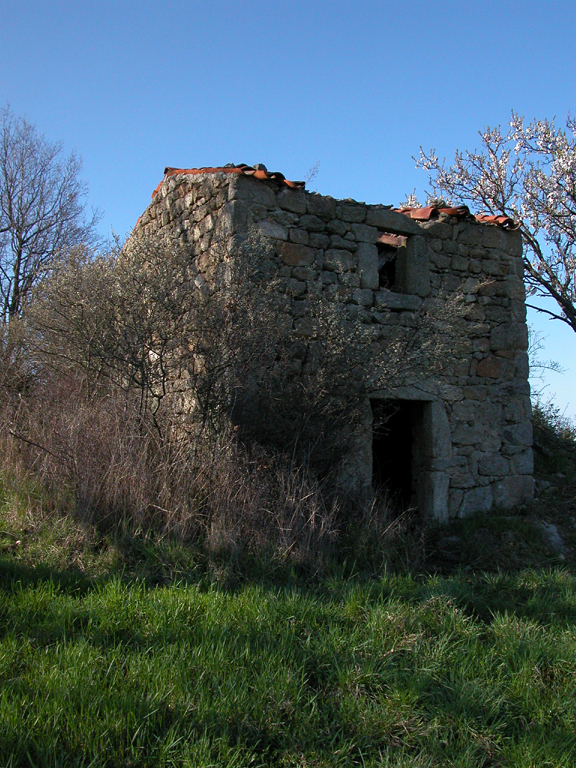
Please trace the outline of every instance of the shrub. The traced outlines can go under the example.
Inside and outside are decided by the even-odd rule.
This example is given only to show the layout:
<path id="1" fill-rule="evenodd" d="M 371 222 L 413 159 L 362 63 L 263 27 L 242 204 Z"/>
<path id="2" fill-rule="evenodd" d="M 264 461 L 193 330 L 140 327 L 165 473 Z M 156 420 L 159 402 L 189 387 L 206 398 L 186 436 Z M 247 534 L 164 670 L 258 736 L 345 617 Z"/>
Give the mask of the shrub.
<path id="1" fill-rule="evenodd" d="M 339 466 L 363 421 L 363 411 L 370 391 L 412 382 L 429 375 L 459 347 L 455 340 L 460 314 L 459 298 L 430 304 L 414 317 L 413 328 L 401 329 L 385 348 L 374 349 L 364 325 L 350 320 L 345 306 L 309 284 L 310 334 L 297 335 L 289 313 L 290 298 L 277 275 L 274 257 L 267 242 L 250 236 L 236 254 L 214 250 L 209 273 L 200 274 L 193 259 L 179 241 L 135 240 L 126 248 L 96 257 L 84 248 L 73 249 L 36 288 L 26 311 L 25 333 L 10 353 L 25 377 L 4 375 L 3 454 L 14 469 L 30 471 L 80 520 L 108 529 L 122 526 L 134 533 L 149 532 L 198 541 L 209 550 L 268 550 L 283 557 L 320 559 L 339 542 L 354 551 L 352 540 L 380 542 L 394 529 L 386 503 L 381 501 L 365 509 L 355 498 L 348 498 L 338 483 Z"/>
<path id="2" fill-rule="evenodd" d="M 534 444 L 537 468 L 540 472 L 549 473 L 565 473 L 571 476 L 576 475 L 576 424 L 562 413 L 559 408 L 550 403 L 537 402 L 533 408 Z"/>

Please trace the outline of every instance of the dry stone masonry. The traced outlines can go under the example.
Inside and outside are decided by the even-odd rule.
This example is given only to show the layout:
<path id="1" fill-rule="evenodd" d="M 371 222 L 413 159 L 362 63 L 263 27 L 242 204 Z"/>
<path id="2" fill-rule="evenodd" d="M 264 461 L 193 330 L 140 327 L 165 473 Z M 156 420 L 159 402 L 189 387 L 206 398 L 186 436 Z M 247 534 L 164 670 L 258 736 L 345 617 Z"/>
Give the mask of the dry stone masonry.
<path id="1" fill-rule="evenodd" d="M 303 338 L 312 333 L 306 305 L 308 286 L 321 280 L 324 291 L 346 304 L 350 318 L 359 318 L 370 332 L 371 344 L 385 344 L 394 325 L 409 324 L 413 315 L 428 300 L 461 292 L 467 305 L 463 323 L 469 340 L 468 352 L 418 387 L 406 387 L 393 392 L 375 392 L 366 406 L 366 431 L 348 465 L 358 484 L 365 486 L 387 469 L 384 457 L 392 439 L 394 457 L 387 465 L 392 482 L 399 482 L 406 500 L 416 504 L 424 514 L 442 520 L 531 502 L 533 494 L 532 430 L 528 378 L 526 311 L 520 234 L 493 223 L 479 223 L 471 217 L 443 215 L 421 221 L 381 205 L 370 205 L 307 192 L 267 173 L 247 175 L 225 169 L 167 174 L 135 228 L 134 237 L 167 232 L 187 242 L 201 282 L 209 271 L 214 247 L 226 247 L 230 251 L 254 229 L 274 244 L 280 277 L 290 301 L 291 322 Z M 386 439 L 372 434 L 371 416 L 386 399 L 398 406 Z"/>

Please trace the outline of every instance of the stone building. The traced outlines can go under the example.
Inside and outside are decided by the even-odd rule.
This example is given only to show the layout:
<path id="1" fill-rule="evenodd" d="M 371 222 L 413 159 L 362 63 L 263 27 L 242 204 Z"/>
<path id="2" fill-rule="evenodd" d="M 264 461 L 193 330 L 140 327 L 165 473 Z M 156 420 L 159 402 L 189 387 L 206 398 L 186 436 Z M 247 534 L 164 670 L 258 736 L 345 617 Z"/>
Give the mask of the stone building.
<path id="1" fill-rule="evenodd" d="M 294 329 L 305 338 L 309 325 L 305 309 L 308 286 L 318 283 L 348 305 L 349 317 L 359 318 L 369 328 L 371 343 L 385 344 L 392 327 L 410 323 L 410 318 L 431 300 L 460 293 L 466 306 L 461 325 L 469 341 L 467 352 L 416 386 L 404 386 L 391 391 L 373 393 L 366 404 L 366 427 L 348 463 L 359 485 L 386 481 L 409 503 L 417 504 L 423 514 L 441 520 L 530 502 L 533 495 L 532 427 L 528 380 L 527 335 L 521 237 L 510 218 L 471 215 L 466 207 L 393 210 L 389 207 L 336 199 L 306 191 L 302 182 L 292 182 L 262 166 L 228 166 L 220 168 L 169 169 L 135 228 L 133 237 L 170 233 L 187 243 L 199 280 L 209 267 L 212 250 L 216 245 L 230 249 L 253 228 L 274 244 L 279 273 L 288 286 Z M 382 433 L 371 430 L 372 416 L 384 402 L 393 401 L 395 413 Z"/>

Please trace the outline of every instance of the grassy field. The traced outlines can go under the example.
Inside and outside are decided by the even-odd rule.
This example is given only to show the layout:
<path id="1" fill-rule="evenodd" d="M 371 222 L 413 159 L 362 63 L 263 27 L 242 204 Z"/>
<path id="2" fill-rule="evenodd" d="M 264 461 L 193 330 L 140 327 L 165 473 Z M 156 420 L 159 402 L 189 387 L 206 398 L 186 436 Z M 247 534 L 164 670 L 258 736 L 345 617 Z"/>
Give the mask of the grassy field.
<path id="1" fill-rule="evenodd" d="M 412 520 L 392 535 L 379 560 L 337 557 L 319 567 L 254 554 L 208 553 L 175 539 L 101 531 L 49 509 L 40 489 L 5 479 L 0 510 L 0 764 L 3 768 L 72 766 L 121 768 L 177 766 L 348 766 L 569 768 L 576 765 L 576 653 L 575 478 L 568 440 L 566 454 L 550 449 L 544 434 L 539 472 L 540 497 L 533 510 L 455 522 L 448 528 L 424 528 Z M 541 527 L 541 520 L 555 526 L 563 541 L 559 548 Z"/>
<path id="2" fill-rule="evenodd" d="M 560 568 L 514 574 L 455 575 L 444 577 L 383 576 L 372 580 L 326 578 L 314 588 L 279 588 L 246 584 L 232 591 L 200 583 L 152 587 L 116 576 L 93 582 L 49 569 L 42 572 L 2 558 L 0 670 L 0 763 L 4 766 L 337 766 L 572 766 L 576 761 L 576 579 Z"/>

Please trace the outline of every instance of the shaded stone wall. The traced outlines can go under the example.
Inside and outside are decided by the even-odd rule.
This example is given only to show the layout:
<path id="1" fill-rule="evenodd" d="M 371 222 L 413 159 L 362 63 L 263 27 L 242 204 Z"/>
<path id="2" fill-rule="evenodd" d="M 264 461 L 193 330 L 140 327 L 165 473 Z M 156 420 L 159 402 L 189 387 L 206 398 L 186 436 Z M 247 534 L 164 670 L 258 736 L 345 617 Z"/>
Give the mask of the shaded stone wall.
<path id="1" fill-rule="evenodd" d="M 388 392 L 374 393 L 374 397 L 414 400 L 425 402 L 421 440 L 415 451 L 417 498 L 422 511 L 439 519 L 487 511 L 496 506 L 504 508 L 530 501 L 533 494 L 531 413 L 528 382 L 527 336 L 521 241 L 519 232 L 504 230 L 495 225 L 451 218 L 421 223 L 384 207 L 336 199 L 244 176 L 213 173 L 172 176 L 165 181 L 136 226 L 134 236 L 170 232 L 189 245 L 197 282 L 208 280 L 215 247 L 232 252 L 254 228 L 275 245 L 281 291 L 285 292 L 287 319 L 304 339 L 312 333 L 308 302 L 308 286 L 321 284 L 324 293 L 345 305 L 349 319 L 360 319 L 375 350 L 387 343 L 394 327 L 410 326 L 416 311 L 435 299 L 461 293 L 467 306 L 461 322 L 462 333 L 469 341 L 467 352 L 447 362 L 440 373 L 419 385 Z M 379 275 L 377 237 L 382 232 L 406 237 L 405 246 L 398 249 L 395 284 L 383 288 Z M 369 407 L 365 433 L 349 461 L 349 473 L 364 485 L 371 481 L 371 436 Z"/>

